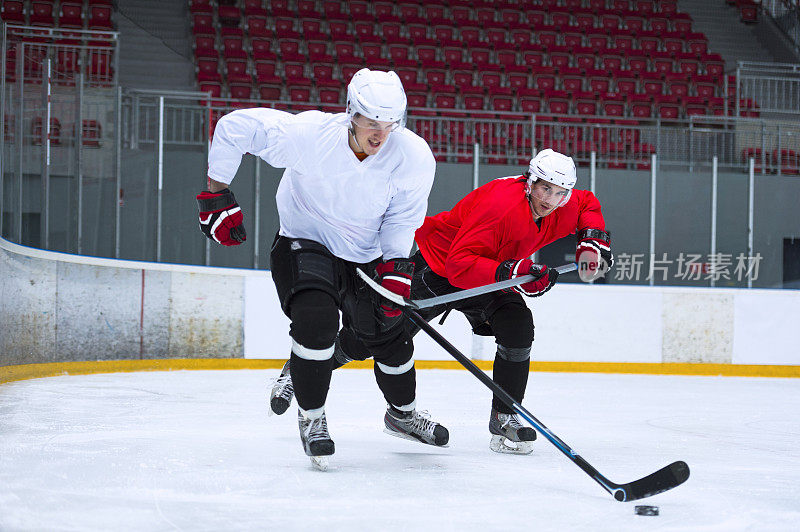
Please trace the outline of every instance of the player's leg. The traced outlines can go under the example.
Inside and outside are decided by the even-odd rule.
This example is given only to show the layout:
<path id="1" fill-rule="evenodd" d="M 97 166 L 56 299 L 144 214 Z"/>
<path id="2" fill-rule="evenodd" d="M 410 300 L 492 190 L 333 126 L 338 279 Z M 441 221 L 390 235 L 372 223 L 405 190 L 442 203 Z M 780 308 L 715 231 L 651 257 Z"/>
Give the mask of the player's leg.
<path id="1" fill-rule="evenodd" d="M 493 380 L 514 398 L 516 402 L 521 404 L 525 394 L 530 370 L 530 355 L 534 332 L 532 314 L 523 301 L 517 296 L 518 301 L 510 301 L 503 304 L 489 317 L 489 323 L 496 339 L 497 347 L 493 370 Z M 527 454 L 533 450 L 529 443 L 536 439 L 536 433 L 532 428 L 522 425 L 513 410 L 493 396 L 489 427 L 492 435 L 490 446 L 494 451 Z M 516 444 L 508 445 L 509 441 Z"/>
<path id="2" fill-rule="evenodd" d="M 413 341 L 404 315 L 389 317 L 380 309 L 379 298 L 358 278 L 354 276 L 351 289 L 345 294 L 342 308 L 344 327 L 339 338 L 344 352 L 352 358 L 360 354 L 371 355 L 375 361 L 374 370 L 376 381 L 387 403 L 387 411 L 384 418 L 386 429 L 390 434 L 439 446 L 446 445 L 450 435 L 445 427 L 431 420 L 424 413 L 416 411 L 416 375 L 413 357 Z"/>
<path id="3" fill-rule="evenodd" d="M 534 332 L 532 314 L 519 294 L 511 293 L 500 293 L 480 297 L 471 302 L 464 303 L 458 307 L 467 317 L 475 334 L 495 337 L 497 348 L 493 366 L 493 380 L 519 403 L 523 400 L 527 385 L 530 367 L 530 355 Z M 522 425 L 513 411 L 496 397 L 493 396 L 489 427 L 491 435 L 490 449 L 500 452 L 527 454 L 533 450 L 530 443 L 536 439 L 536 432 L 531 428 Z"/>
<path id="4" fill-rule="evenodd" d="M 291 320 L 290 331 L 292 346 L 289 371 L 294 393 L 299 404 L 298 420 L 304 451 L 310 456 L 323 456 L 333 454 L 335 446 L 328 433 L 324 407 L 330 382 L 335 339 L 339 324 L 339 301 L 337 283 L 338 260 L 321 244 L 306 240 L 277 237 L 271 253 L 273 278 L 283 310 Z"/>

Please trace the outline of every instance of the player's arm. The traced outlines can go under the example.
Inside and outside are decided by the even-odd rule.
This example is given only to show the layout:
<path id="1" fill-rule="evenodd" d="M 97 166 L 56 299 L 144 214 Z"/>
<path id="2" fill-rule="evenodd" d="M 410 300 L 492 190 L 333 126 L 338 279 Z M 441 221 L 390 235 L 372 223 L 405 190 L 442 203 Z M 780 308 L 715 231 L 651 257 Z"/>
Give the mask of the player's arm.
<path id="1" fill-rule="evenodd" d="M 527 220 L 516 220 L 511 216 L 492 207 L 492 202 L 487 201 L 482 204 L 489 208 L 475 208 L 460 229 L 451 246 L 445 266 L 448 279 L 451 284 L 463 288 L 470 288 L 533 274 L 534 280 L 510 289 L 526 296 L 537 297 L 548 291 L 557 282 L 558 272 L 542 264 L 535 264 L 528 258 L 500 261 L 498 256 L 502 248 L 521 238 L 527 230 Z"/>
<path id="2" fill-rule="evenodd" d="M 610 234 L 606 229 L 600 203 L 590 191 L 584 191 L 581 200 L 577 228 L 577 236 L 576 261 L 578 265 L 578 274 L 582 281 L 589 282 L 605 275 L 613 265 L 613 256 L 610 245 Z"/>
<path id="3" fill-rule="evenodd" d="M 280 124 L 290 116 L 286 113 L 270 109 L 251 109 L 232 112 L 221 118 L 217 124 L 208 159 L 207 188 L 196 196 L 199 212 L 200 229 L 210 239 L 225 246 L 238 245 L 246 240 L 246 233 L 243 224 L 243 214 L 229 185 L 232 181 L 240 165 L 243 154 L 248 153 L 258 154 L 276 166 L 286 166 L 295 154 L 291 143 L 280 141 L 287 136 L 281 134 Z"/>
<path id="4" fill-rule="evenodd" d="M 429 147 L 425 144 L 414 157 L 409 158 L 411 168 L 399 170 L 409 172 L 399 181 L 402 185 L 392 198 L 384 215 L 379 232 L 379 236 L 384 262 L 376 267 L 382 286 L 404 297 L 410 297 L 411 285 L 414 269 L 414 263 L 409 257 L 413 243 L 414 233 L 422 223 L 427 209 L 428 196 L 432 187 L 435 170 L 435 161 Z M 401 312 L 394 304 L 387 300 L 382 300 L 381 309 L 387 317 L 398 316 Z"/>

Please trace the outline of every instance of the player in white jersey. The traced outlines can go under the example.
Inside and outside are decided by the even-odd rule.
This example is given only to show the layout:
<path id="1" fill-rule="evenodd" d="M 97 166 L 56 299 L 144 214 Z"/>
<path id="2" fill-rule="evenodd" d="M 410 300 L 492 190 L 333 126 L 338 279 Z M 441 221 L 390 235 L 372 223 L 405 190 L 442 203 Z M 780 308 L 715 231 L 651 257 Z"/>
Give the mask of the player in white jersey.
<path id="1" fill-rule="evenodd" d="M 271 270 L 282 308 L 291 321 L 292 353 L 283 373 L 290 375 L 299 406 L 298 419 L 304 450 L 318 466 L 335 450 L 329 434 L 324 409 L 333 366 L 336 341 L 348 344 L 347 352 L 358 352 L 375 360 L 375 378 L 388 404 L 385 422 L 388 433 L 434 445 L 445 445 L 450 437 L 446 428 L 416 411 L 414 352 L 400 311 L 386 300 L 379 300 L 355 273 L 357 267 L 375 275 L 385 287 L 408 298 L 414 265 L 409 258 L 415 231 L 424 218 L 435 169 L 433 154 L 425 141 L 405 127 L 406 96 L 395 72 L 371 71 L 365 68 L 355 74 L 348 86 L 347 113 L 336 114 L 308 111 L 295 115 L 272 109 L 246 109 L 232 112 L 218 121 L 208 159 L 208 190 L 198 195 L 201 231 L 222 245 L 237 245 L 246 239 L 240 209 L 229 187 L 244 153 L 253 153 L 275 167 L 286 168 L 276 194 L 281 227 L 271 250 Z M 342 313 L 342 330 L 338 335 L 340 309 Z"/>

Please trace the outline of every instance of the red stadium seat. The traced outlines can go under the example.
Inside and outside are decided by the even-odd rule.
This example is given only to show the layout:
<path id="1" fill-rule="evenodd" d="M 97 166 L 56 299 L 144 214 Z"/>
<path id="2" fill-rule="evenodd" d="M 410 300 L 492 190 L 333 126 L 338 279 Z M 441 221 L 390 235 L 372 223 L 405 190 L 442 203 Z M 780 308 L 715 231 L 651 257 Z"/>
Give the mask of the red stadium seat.
<path id="1" fill-rule="evenodd" d="M 354 24 L 354 28 L 355 34 L 359 42 L 363 44 L 367 43 L 378 44 L 382 44 L 382 38 L 374 34 L 374 26 L 372 22 L 361 21 Z"/>
<path id="2" fill-rule="evenodd" d="M 307 41 L 327 41 L 329 38 L 329 34 L 323 30 L 321 21 L 314 19 L 301 19 L 301 34 L 303 39 Z"/>
<path id="3" fill-rule="evenodd" d="M 436 41 L 428 36 L 428 32 L 427 25 L 419 24 L 410 24 L 405 26 L 410 38 L 411 44 L 416 47 L 419 46 L 436 46 Z"/>
<path id="4" fill-rule="evenodd" d="M 398 7 L 400 19 L 406 24 L 427 24 L 426 19 L 421 16 L 419 3 L 408 2 L 403 3 L 398 3 Z"/>
<path id="5" fill-rule="evenodd" d="M 526 97 L 520 99 L 519 103 L 521 111 L 525 113 L 533 114 L 541 112 L 542 108 L 542 100 L 537 97 Z"/>
<path id="6" fill-rule="evenodd" d="M 9 1 L 7 0 L 2 3 L 1 17 L 3 21 L 16 24 L 26 24 L 24 2 L 20 1 Z"/>
<path id="7" fill-rule="evenodd" d="M 472 16 L 472 9 L 467 6 L 452 6 L 450 10 L 450 16 L 455 25 L 459 27 L 467 25 L 472 25 L 477 21 Z"/>
<path id="8" fill-rule="evenodd" d="M 346 12 L 342 11 L 342 3 L 338 0 L 326 0 L 323 4 L 323 11 L 327 20 L 349 20 L 350 18 Z"/>
<path id="9" fill-rule="evenodd" d="M 290 17 L 294 15 L 292 11 L 289 6 L 289 0 L 269 0 L 267 4 L 268 6 L 267 10 L 267 14 L 273 17 Z M 233 2 L 227 2 L 230 3 L 235 3 Z"/>
<path id="10" fill-rule="evenodd" d="M 393 2 L 383 1 L 373 3 L 373 9 L 376 20 L 380 23 L 384 22 L 393 23 L 399 23 L 403 20 L 395 14 Z"/>
<path id="11" fill-rule="evenodd" d="M 449 25 L 441 25 L 433 28 L 434 35 L 438 45 L 442 47 L 460 47 L 461 43 L 456 34 L 456 28 Z"/>
<path id="12" fill-rule="evenodd" d="M 266 17 L 258 17 L 252 16 L 247 18 L 247 31 L 250 38 L 266 38 L 270 39 L 274 36 L 268 24 L 268 21 Z"/>
<path id="13" fill-rule="evenodd" d="M 400 78 L 403 86 L 406 91 L 423 91 L 427 90 L 427 85 L 419 80 L 419 76 L 416 69 L 398 69 L 396 72 Z"/>
<path id="14" fill-rule="evenodd" d="M 407 45 L 408 39 L 403 34 L 403 27 L 400 23 L 392 22 L 381 22 L 378 28 L 378 34 L 381 35 L 388 45 L 400 44 Z"/>
<path id="15" fill-rule="evenodd" d="M 335 55 L 339 63 L 356 64 L 362 64 L 361 58 L 356 55 L 354 42 L 335 42 L 334 47 Z"/>
<path id="16" fill-rule="evenodd" d="M 666 18 L 659 17 L 649 18 L 649 25 L 651 30 L 657 33 L 662 34 L 669 31 L 669 20 Z"/>
<path id="17" fill-rule="evenodd" d="M 245 51 L 243 41 L 240 37 L 227 37 L 223 39 L 223 56 L 227 59 L 231 59 L 235 58 L 240 59 L 247 59 L 248 55 Z"/>
<path id="18" fill-rule="evenodd" d="M 570 103 L 568 99 L 558 98 L 552 98 L 547 100 L 548 108 L 549 112 L 555 114 L 569 114 Z"/>
<path id="19" fill-rule="evenodd" d="M 389 56 L 394 68 L 416 68 L 418 64 L 416 60 L 409 57 L 409 47 L 406 45 L 394 45 L 389 47 Z"/>
<path id="20" fill-rule="evenodd" d="M 391 66 L 391 62 L 389 58 L 383 56 L 382 47 L 380 44 L 370 43 L 364 43 L 361 47 L 362 52 L 366 64 L 370 65 L 370 68 L 387 69 Z"/>
<path id="21" fill-rule="evenodd" d="M 253 16 L 265 16 L 267 12 L 263 4 L 263 0 L 244 0 L 243 3 L 244 10 L 244 14 L 248 17 Z"/>
<path id="22" fill-rule="evenodd" d="M 551 23 L 555 28 L 557 30 L 562 32 L 566 31 L 571 21 L 571 17 L 570 13 L 561 11 L 552 11 L 551 9 L 550 13 L 551 19 Z"/>
<path id="23" fill-rule="evenodd" d="M 295 19 L 286 17 L 280 17 L 275 19 L 275 34 L 278 39 L 288 39 L 297 40 L 302 39 L 302 35 L 295 29 Z"/>
<path id="24" fill-rule="evenodd" d="M 226 69 L 226 78 L 229 83 L 240 83 L 251 84 L 252 79 L 248 71 L 246 60 L 234 59 L 225 61 Z"/>
<path id="25" fill-rule="evenodd" d="M 354 21 L 367 21 L 371 23 L 375 20 L 370 12 L 369 5 L 367 2 L 360 0 L 347 1 L 350 14 L 350 18 Z"/>
<path id="26" fill-rule="evenodd" d="M 688 96 L 689 92 L 689 85 L 686 81 L 682 80 L 673 80 L 667 82 L 666 93 L 681 98 Z"/>
<path id="27" fill-rule="evenodd" d="M 578 100 L 576 103 L 576 110 L 577 114 L 582 115 L 597 115 L 597 102 L 594 100 Z"/>
<path id="28" fill-rule="evenodd" d="M 241 12 L 238 6 L 232 5 L 219 5 L 217 11 L 218 20 L 222 26 L 237 26 L 240 24 L 241 16 Z"/>
<path id="29" fill-rule="evenodd" d="M 610 78 L 606 77 L 590 77 L 588 81 L 589 87 L 591 91 L 597 94 L 602 94 L 610 91 Z"/>
<path id="30" fill-rule="evenodd" d="M 60 6 L 60 10 L 58 26 L 62 28 L 72 28 L 81 29 L 83 26 L 83 5 L 79 2 L 62 2 Z"/>
<path id="31" fill-rule="evenodd" d="M 277 55 L 271 49 L 271 41 L 264 39 L 251 39 L 250 43 L 251 47 L 251 54 L 254 60 L 272 61 L 273 62 L 277 60 Z"/>
<path id="32" fill-rule="evenodd" d="M 271 85 L 282 84 L 283 80 L 276 75 L 276 63 L 273 61 L 255 61 L 255 69 L 256 79 L 259 84 L 267 84 Z"/>
<path id="33" fill-rule="evenodd" d="M 575 12 L 574 15 L 576 28 L 583 33 L 587 33 L 593 31 L 595 27 L 595 16 L 590 12 Z"/>
<path id="34" fill-rule="evenodd" d="M 28 23 L 33 26 L 55 26 L 54 12 L 53 11 L 54 7 L 52 2 L 47 2 L 35 1 L 31 3 Z M 106 8 L 110 12 L 110 8 Z"/>
<path id="35" fill-rule="evenodd" d="M 280 100 L 282 97 L 282 83 L 274 85 L 268 84 L 259 85 L 259 95 L 260 99 L 265 100 Z"/>
<path id="36" fill-rule="evenodd" d="M 230 97 L 235 99 L 242 100 L 250 100 L 252 92 L 252 87 L 250 84 L 236 83 L 230 83 Z"/>
<path id="37" fill-rule="evenodd" d="M 195 37 L 194 44 L 194 54 L 196 58 L 218 58 L 218 53 L 216 49 L 216 41 L 215 37 L 207 35 L 199 35 Z"/>
<path id="38" fill-rule="evenodd" d="M 218 82 L 222 79 L 219 73 L 219 64 L 217 59 L 200 59 L 197 63 L 198 72 L 197 77 L 198 81 L 203 82 L 207 81 L 210 82 Z"/>
<path id="39" fill-rule="evenodd" d="M 345 41 L 349 42 L 354 40 L 354 36 L 349 33 L 349 23 L 345 21 L 337 20 L 328 21 L 328 29 L 331 41 Z"/>
<path id="40" fill-rule="evenodd" d="M 601 68 L 606 71 L 616 71 L 622 69 L 623 59 L 622 55 L 605 55 L 601 57 Z"/>
<path id="41" fill-rule="evenodd" d="M 342 82 L 334 77 L 334 70 L 332 62 L 328 62 L 324 63 L 311 65 L 311 69 L 314 82 L 317 88 L 326 88 L 324 87 L 340 89 L 342 85 Z"/>
<path id="42" fill-rule="evenodd" d="M 307 87 L 312 85 L 312 80 L 305 75 L 305 63 L 283 63 L 283 74 L 285 78 L 287 86 L 305 86 Z"/>
<path id="43" fill-rule="evenodd" d="M 292 39 L 281 39 L 279 42 L 279 53 L 280 57 L 283 62 L 305 62 L 307 56 L 300 51 L 301 41 Z"/>
<path id="44" fill-rule="evenodd" d="M 632 52 L 631 55 L 628 55 L 627 60 L 628 69 L 633 73 L 640 72 L 644 72 L 648 70 L 649 61 L 646 56 L 635 55 L 634 56 Z"/>

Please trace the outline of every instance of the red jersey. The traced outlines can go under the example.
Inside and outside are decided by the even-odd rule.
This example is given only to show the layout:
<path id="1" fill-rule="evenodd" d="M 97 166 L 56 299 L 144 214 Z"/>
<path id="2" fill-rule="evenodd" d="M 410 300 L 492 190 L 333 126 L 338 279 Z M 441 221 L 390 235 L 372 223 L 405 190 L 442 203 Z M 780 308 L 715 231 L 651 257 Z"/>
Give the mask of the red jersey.
<path id="1" fill-rule="evenodd" d="M 536 225 L 525 191 L 526 177 L 515 176 L 495 179 L 471 192 L 450 210 L 425 218 L 423 225 L 415 232 L 415 240 L 425 260 L 435 273 L 446 278 L 454 286 L 465 289 L 494 283 L 496 271 L 500 263 L 506 260 L 527 258 L 537 250 L 554 241 L 584 228 L 605 229 L 600 203 L 590 191 L 574 189 L 568 202 L 540 220 L 540 227 Z"/>

